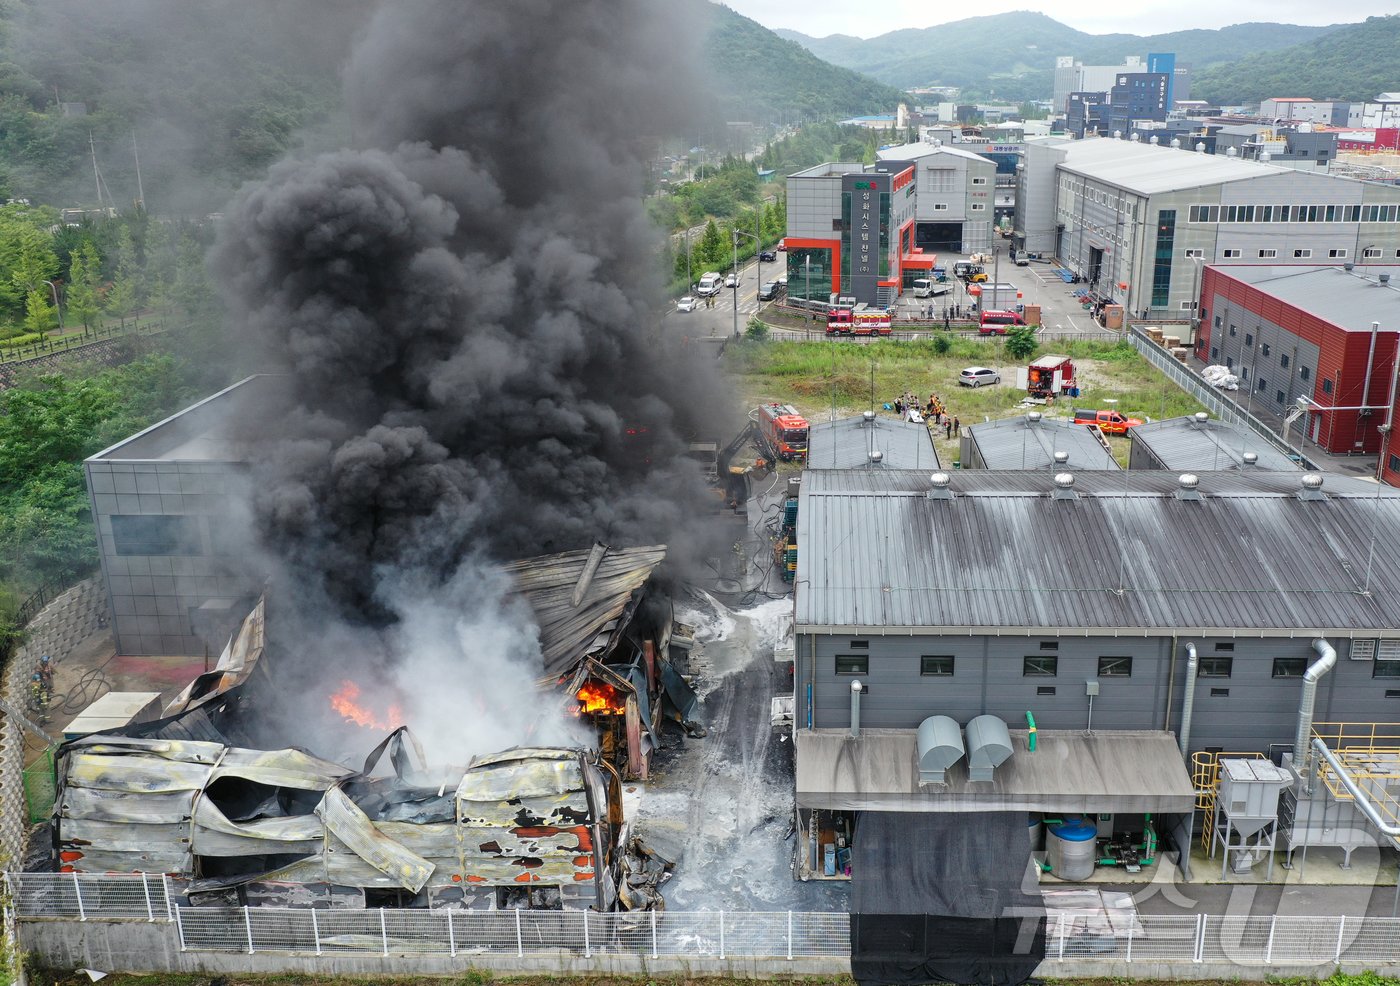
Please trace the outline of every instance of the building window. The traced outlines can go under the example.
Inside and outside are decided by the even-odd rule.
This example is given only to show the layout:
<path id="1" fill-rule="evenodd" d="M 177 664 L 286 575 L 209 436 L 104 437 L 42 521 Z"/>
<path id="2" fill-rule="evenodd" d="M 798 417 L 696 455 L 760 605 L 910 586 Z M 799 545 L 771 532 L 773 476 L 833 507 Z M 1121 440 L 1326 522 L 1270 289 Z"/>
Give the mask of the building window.
<path id="1" fill-rule="evenodd" d="M 1302 677 L 1307 668 L 1307 658 L 1274 658 L 1272 666 L 1272 678 L 1295 678 Z"/>
<path id="2" fill-rule="evenodd" d="M 1230 678 L 1232 673 L 1233 658 L 1228 656 L 1209 656 L 1199 658 L 1198 671 L 1198 677 L 1215 678 Z"/>
<path id="3" fill-rule="evenodd" d="M 1362 259 L 1379 259 L 1382 255 L 1382 251 L 1378 248 L 1367 248 L 1363 250 Z"/>
<path id="4" fill-rule="evenodd" d="M 1213 319 L 1213 327 L 1217 329 L 1221 327 L 1222 323 L 1222 319 L 1220 315 L 1216 315 Z"/>
<path id="5" fill-rule="evenodd" d="M 111 523 L 115 552 L 119 556 L 190 556 L 203 554 L 200 536 L 194 518 L 184 515 L 111 515 Z"/>
<path id="6" fill-rule="evenodd" d="M 869 650 L 869 640 L 851 640 L 849 644 L 851 649 L 860 649 Z"/>
<path id="7" fill-rule="evenodd" d="M 1348 249 L 1329 249 L 1328 254 L 1329 258 L 1338 259 L 1348 257 Z"/>
<path id="8" fill-rule="evenodd" d="M 1203 249 L 1195 249 L 1189 248 L 1183 250 L 1183 256 L 1186 258 L 1203 258 L 1204 254 Z"/>
<path id="9" fill-rule="evenodd" d="M 1261 351 L 1262 355 L 1266 357 L 1270 355 L 1270 345 L 1267 343 L 1261 342 Z"/>
<path id="10" fill-rule="evenodd" d="M 1233 323 L 1229 327 L 1229 336 L 1233 338 L 1237 333 L 1237 328 Z"/>
<path id="11" fill-rule="evenodd" d="M 1211 359 L 1214 360 L 1218 359 L 1218 347 L 1211 347 Z"/>
<path id="12" fill-rule="evenodd" d="M 985 211 L 986 207 L 984 203 L 973 203 L 971 206 L 971 211 L 975 212 L 980 211 Z"/>
<path id="13" fill-rule="evenodd" d="M 1217 642 L 1214 646 L 1214 650 L 1217 652 L 1233 652 L 1235 648 L 1234 642 Z"/>
<path id="14" fill-rule="evenodd" d="M 1256 391 L 1261 392 L 1265 391 L 1267 388 L 1267 380 L 1264 378 L 1259 378 L 1256 383 Z"/>
<path id="15" fill-rule="evenodd" d="M 1241 255 L 1241 249 L 1224 249 L 1223 254 L 1224 258 L 1229 259 L 1239 258 Z"/>
<path id="16" fill-rule="evenodd" d="M 1045 697 L 1054 696 L 1056 693 L 1056 686 L 1037 686 L 1037 697 Z"/>
<path id="17" fill-rule="evenodd" d="M 1058 656 L 1053 655 L 1037 655 L 1033 656 L 1026 656 L 1023 661 L 1023 676 L 1052 677 L 1057 675 Z"/>
<path id="18" fill-rule="evenodd" d="M 1195 307 L 1195 303 L 1191 301 L 1180 301 L 1179 306 L 1180 310 L 1187 311 L 1193 311 Z"/>
<path id="19" fill-rule="evenodd" d="M 1157 222 L 1158 227 L 1153 261 L 1151 303 L 1151 307 L 1164 308 L 1169 304 L 1172 265 L 1174 250 L 1174 234 L 1176 218 L 1176 210 L 1159 210 Z"/>
<path id="20" fill-rule="evenodd" d="M 1098 660 L 1098 676 L 1103 677 L 1130 677 L 1132 673 L 1132 666 L 1133 660 L 1131 656 L 1100 656 Z"/>
<path id="21" fill-rule="evenodd" d="M 860 655 L 835 655 L 835 672 L 839 675 L 852 675 L 867 674 L 869 667 L 869 654 Z"/>
<path id="22" fill-rule="evenodd" d="M 1305 381 L 1310 380 L 1310 368 L 1307 366 L 1301 366 L 1299 369 L 1300 378 Z"/>
<path id="23" fill-rule="evenodd" d="M 1333 393 L 1333 380 L 1330 378 L 1325 378 L 1322 383 L 1322 388 L 1324 393 L 1329 395 Z"/>
<path id="24" fill-rule="evenodd" d="M 1247 333 L 1245 336 L 1245 345 L 1248 347 L 1252 347 L 1254 343 L 1254 337 L 1252 333 Z"/>
<path id="25" fill-rule="evenodd" d="M 1210 688 L 1210 697 L 1215 697 L 1228 698 L 1230 694 L 1229 688 Z"/>
<path id="26" fill-rule="evenodd" d="M 1044 640 L 1039 642 L 1039 646 L 1042 651 L 1057 651 L 1059 644 L 1058 640 Z"/>
<path id="27" fill-rule="evenodd" d="M 952 655 L 940 655 L 930 656 L 926 655 L 920 657 L 920 675 L 925 676 L 953 676 L 955 660 Z"/>
<path id="28" fill-rule="evenodd" d="M 1276 403 L 1282 404 L 1285 400 L 1285 396 L 1284 391 L 1280 390 L 1276 392 Z"/>
<path id="29" fill-rule="evenodd" d="M 1277 257 L 1277 249 L 1260 249 L 1258 252 L 1258 257 L 1262 259 L 1272 259 Z"/>
<path id="30" fill-rule="evenodd" d="M 1313 255 L 1311 249 L 1295 249 L 1292 256 L 1296 259 L 1304 259 L 1309 258 Z"/>
<path id="31" fill-rule="evenodd" d="M 1280 367 L 1284 369 L 1288 368 L 1290 364 L 1290 357 L 1286 354 L 1281 354 L 1280 359 Z"/>
<path id="32" fill-rule="evenodd" d="M 973 185 L 986 185 L 988 180 L 984 177 L 975 177 L 971 180 Z"/>
<path id="33" fill-rule="evenodd" d="M 1372 674 L 1373 678 L 1400 678 L 1400 660 L 1379 660 L 1374 662 Z"/>
<path id="34" fill-rule="evenodd" d="M 1392 454 L 1389 457 L 1389 463 L 1388 468 L 1392 471 L 1400 471 L 1400 455 Z"/>
<path id="35" fill-rule="evenodd" d="M 1247 381 L 1249 378 L 1249 368 L 1247 367 L 1241 366 L 1239 373 L 1241 381 Z"/>
<path id="36" fill-rule="evenodd" d="M 933 203 L 932 208 L 933 211 L 946 211 L 949 209 L 949 205 L 946 203 Z"/>

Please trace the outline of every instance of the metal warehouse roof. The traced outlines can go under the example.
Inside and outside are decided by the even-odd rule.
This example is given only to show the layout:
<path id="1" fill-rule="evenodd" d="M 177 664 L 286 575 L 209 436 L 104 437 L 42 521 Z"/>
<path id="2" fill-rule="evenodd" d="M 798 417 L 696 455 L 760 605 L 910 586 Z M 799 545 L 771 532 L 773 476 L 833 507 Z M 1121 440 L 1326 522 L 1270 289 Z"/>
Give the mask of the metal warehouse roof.
<path id="1" fill-rule="evenodd" d="M 1340 180 L 1330 176 L 1310 174 L 1255 161 L 1246 161 L 1220 154 L 1210 155 L 1183 148 L 1104 138 L 1071 141 L 1059 146 L 1066 152 L 1066 159 L 1058 165 L 1061 169 L 1144 195 L 1148 195 L 1250 179 L 1290 172 L 1302 180 L 1314 179 L 1322 182 Z"/>
<path id="2" fill-rule="evenodd" d="M 877 414 L 868 424 L 861 415 L 825 422 L 811 422 L 809 432 L 808 469 L 836 469 L 873 468 L 926 470 L 939 468 L 939 461 L 927 426 Z M 883 455 L 879 467 L 870 463 L 869 452 L 877 450 Z"/>
<path id="3" fill-rule="evenodd" d="M 976 424 L 966 429 L 982 458 L 986 469 L 1008 469 L 1021 470 L 1050 469 L 1054 464 L 1054 453 L 1058 451 L 1068 452 L 1069 458 L 1066 467 L 1070 470 L 1119 470 L 1119 464 L 1086 427 L 1064 419 L 1045 418 L 1033 424 L 1025 415 L 1012 418 Z"/>
<path id="4" fill-rule="evenodd" d="M 247 460 L 257 432 L 256 421 L 277 421 L 284 412 L 287 394 L 286 377 L 258 373 L 246 378 L 91 456 L 90 460 L 108 461 L 213 462 L 239 462 Z M 247 431 L 240 431 L 239 422 L 254 422 L 243 426 Z"/>
<path id="5" fill-rule="evenodd" d="M 1141 444 L 1168 470 L 1214 471 L 1244 469 L 1243 455 L 1250 451 L 1258 456 L 1257 462 L 1248 469 L 1275 472 L 1297 471 L 1301 467 L 1286 455 L 1250 431 L 1237 428 L 1215 419 L 1199 422 L 1191 415 L 1138 425 L 1129 432 L 1133 445 Z"/>
<path id="6" fill-rule="evenodd" d="M 1234 265 L 1214 268 L 1217 273 L 1253 286 L 1275 298 L 1348 331 L 1370 331 L 1372 322 L 1380 322 L 1382 330 L 1394 332 L 1400 312 L 1400 266 L 1365 265 L 1349 272 L 1342 266 L 1279 266 Z M 1380 286 L 1379 274 L 1390 274 L 1390 283 Z"/>
<path id="7" fill-rule="evenodd" d="M 799 502 L 796 625 L 806 631 L 1029 633 L 1051 628 L 1089 633 L 1256 631 L 1278 634 L 1388 632 L 1400 637 L 1400 554 L 1400 490 L 1335 475 L 1326 476 L 1319 501 L 1301 499 L 1301 473 L 1206 473 L 1200 477 L 1198 500 L 1178 499 L 1177 476 L 1167 471 L 1077 472 L 1073 499 L 1055 499 L 1049 472 L 962 471 L 952 474 L 951 499 L 930 499 L 929 477 L 922 473 L 877 470 L 811 471 L 805 475 Z"/>
<path id="8" fill-rule="evenodd" d="M 916 730 L 864 729 L 856 739 L 845 729 L 796 730 L 796 800 L 801 807 L 840 810 L 951 812 L 995 811 L 1098 812 L 1189 812 L 1196 798 L 1172 734 L 1164 731 L 1118 731 L 1038 730 L 1036 751 L 1029 751 L 1026 730 L 1010 730 L 1012 756 L 995 770 L 992 782 L 969 782 L 965 759 L 948 770 L 945 784 L 920 785 Z"/>
<path id="9" fill-rule="evenodd" d="M 966 159 L 983 164 L 993 164 L 991 160 L 979 154 L 958 146 L 946 144 L 938 145 L 926 142 L 915 142 L 880 149 L 877 153 L 877 157 L 882 160 L 905 161 L 912 161 L 938 154 L 942 154 Z"/>

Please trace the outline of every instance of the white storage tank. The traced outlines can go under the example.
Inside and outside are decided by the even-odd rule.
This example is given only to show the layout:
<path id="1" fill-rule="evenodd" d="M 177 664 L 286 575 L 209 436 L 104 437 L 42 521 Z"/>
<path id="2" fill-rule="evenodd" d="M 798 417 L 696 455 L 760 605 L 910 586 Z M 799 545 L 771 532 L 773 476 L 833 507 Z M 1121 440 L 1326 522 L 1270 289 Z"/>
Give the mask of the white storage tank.
<path id="1" fill-rule="evenodd" d="M 1091 877 L 1096 869 L 1097 851 L 1096 842 L 1097 828 L 1092 820 L 1077 818 L 1063 821 L 1048 828 L 1047 841 L 1047 861 L 1050 865 L 1052 874 L 1061 880 L 1080 881 Z"/>
<path id="2" fill-rule="evenodd" d="M 1036 813 L 1028 813 L 1028 833 L 1031 851 L 1035 852 L 1044 849 L 1044 827 L 1040 815 Z"/>

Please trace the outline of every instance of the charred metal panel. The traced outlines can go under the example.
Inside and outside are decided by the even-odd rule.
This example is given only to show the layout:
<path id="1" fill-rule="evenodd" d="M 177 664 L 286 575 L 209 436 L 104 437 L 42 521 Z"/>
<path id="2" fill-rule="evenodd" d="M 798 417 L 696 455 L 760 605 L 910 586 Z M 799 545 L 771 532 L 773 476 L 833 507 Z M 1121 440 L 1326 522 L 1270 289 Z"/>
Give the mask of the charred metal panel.
<path id="1" fill-rule="evenodd" d="M 433 867 L 428 861 L 404 848 L 380 832 L 362 811 L 338 788 L 330 788 L 317 809 L 329 835 L 334 834 L 364 863 L 388 877 L 397 885 L 418 892 L 431 874 Z"/>

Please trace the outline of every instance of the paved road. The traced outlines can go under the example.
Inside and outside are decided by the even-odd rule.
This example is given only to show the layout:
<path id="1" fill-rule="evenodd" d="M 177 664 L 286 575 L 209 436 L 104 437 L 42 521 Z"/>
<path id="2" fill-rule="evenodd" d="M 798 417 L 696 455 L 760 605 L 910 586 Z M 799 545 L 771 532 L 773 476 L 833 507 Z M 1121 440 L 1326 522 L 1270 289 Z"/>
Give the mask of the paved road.
<path id="1" fill-rule="evenodd" d="M 681 331 L 692 337 L 733 335 L 735 328 L 735 312 L 737 304 L 737 324 L 740 335 L 744 332 L 750 317 L 758 312 L 764 304 L 757 299 L 760 271 L 764 281 L 781 276 L 783 269 L 783 254 L 779 254 L 778 263 L 759 263 L 751 261 L 741 269 L 737 288 L 724 288 L 714 298 L 715 308 L 701 307 L 691 313 L 675 311 L 673 299 L 671 310 L 663 317 L 663 327 L 670 331 Z M 699 299 L 703 307 L 705 299 Z"/>

